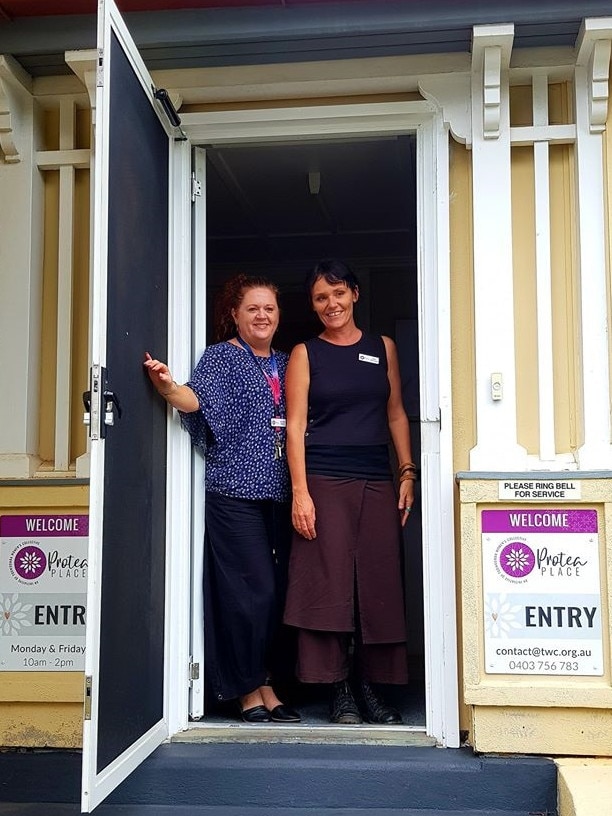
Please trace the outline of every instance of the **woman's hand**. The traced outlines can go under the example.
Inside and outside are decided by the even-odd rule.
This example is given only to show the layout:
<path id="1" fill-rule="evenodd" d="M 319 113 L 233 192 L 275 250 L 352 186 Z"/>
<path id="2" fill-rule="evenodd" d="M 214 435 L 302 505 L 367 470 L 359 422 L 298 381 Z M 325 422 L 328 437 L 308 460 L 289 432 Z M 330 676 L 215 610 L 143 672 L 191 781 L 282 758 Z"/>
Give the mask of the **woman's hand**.
<path id="1" fill-rule="evenodd" d="M 308 540 L 313 540 L 316 536 L 315 522 L 316 518 L 315 507 L 309 492 L 305 491 L 304 492 L 294 493 L 292 507 L 292 522 L 295 529 L 298 533 Z"/>
<path id="2" fill-rule="evenodd" d="M 146 351 L 145 356 L 145 360 L 143 364 L 147 370 L 150 379 L 157 391 L 163 396 L 167 396 L 177 388 L 169 369 L 166 364 L 158 360 L 152 358 L 150 354 Z"/>
<path id="3" fill-rule="evenodd" d="M 194 391 L 187 385 L 178 385 L 173 379 L 167 364 L 153 358 L 147 351 L 145 355 L 144 365 L 151 381 L 159 394 L 173 407 L 186 413 L 196 412 L 199 408 L 199 401 Z"/>
<path id="4" fill-rule="evenodd" d="M 406 524 L 412 508 L 414 500 L 414 479 L 407 479 L 400 482 L 399 489 L 399 493 L 398 508 L 401 514 L 401 523 L 402 527 Z"/>

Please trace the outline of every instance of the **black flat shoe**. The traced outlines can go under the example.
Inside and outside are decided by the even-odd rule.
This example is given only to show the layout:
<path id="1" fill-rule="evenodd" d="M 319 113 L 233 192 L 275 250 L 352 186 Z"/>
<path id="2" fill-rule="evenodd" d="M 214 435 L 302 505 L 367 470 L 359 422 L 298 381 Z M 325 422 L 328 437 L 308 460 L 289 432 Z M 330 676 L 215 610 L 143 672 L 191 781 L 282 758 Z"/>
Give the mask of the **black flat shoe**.
<path id="1" fill-rule="evenodd" d="M 258 705 L 247 709 L 241 709 L 239 705 L 240 714 L 243 721 L 249 723 L 249 724 L 264 723 L 270 722 L 272 718 L 270 713 L 266 707 L 262 705 Z"/>
<path id="2" fill-rule="evenodd" d="M 284 704 L 280 704 L 272 709 L 271 709 L 270 713 L 271 721 L 279 723 L 296 723 L 301 721 L 301 716 L 296 710 Z"/>

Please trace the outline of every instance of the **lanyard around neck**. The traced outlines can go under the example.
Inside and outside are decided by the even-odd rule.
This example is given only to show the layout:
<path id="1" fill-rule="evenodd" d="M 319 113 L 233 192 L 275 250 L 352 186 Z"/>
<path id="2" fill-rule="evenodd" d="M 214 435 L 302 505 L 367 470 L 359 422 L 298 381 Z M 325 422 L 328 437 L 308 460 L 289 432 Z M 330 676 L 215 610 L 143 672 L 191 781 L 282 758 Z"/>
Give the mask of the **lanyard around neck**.
<path id="1" fill-rule="evenodd" d="M 236 340 L 244 350 L 248 352 L 263 374 L 271 390 L 275 408 L 278 412 L 280 408 L 281 394 L 280 378 L 274 352 L 271 348 L 270 359 L 270 363 L 272 374 L 270 375 L 265 372 L 261 364 L 250 346 L 237 334 Z"/>

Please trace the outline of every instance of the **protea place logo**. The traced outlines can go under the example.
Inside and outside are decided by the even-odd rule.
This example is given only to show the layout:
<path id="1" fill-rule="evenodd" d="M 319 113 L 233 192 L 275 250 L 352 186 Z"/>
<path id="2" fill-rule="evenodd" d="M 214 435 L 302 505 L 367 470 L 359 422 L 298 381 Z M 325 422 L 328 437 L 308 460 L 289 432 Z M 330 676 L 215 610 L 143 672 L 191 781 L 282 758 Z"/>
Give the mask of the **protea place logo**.
<path id="1" fill-rule="evenodd" d="M 39 547 L 37 542 L 31 541 L 22 543 L 12 552 L 9 562 L 9 568 L 13 576 L 21 583 L 31 584 L 36 583 L 47 568 L 47 557 L 44 551 Z"/>
<path id="2" fill-rule="evenodd" d="M 527 544 L 525 540 L 518 537 L 514 537 L 511 539 L 507 539 L 502 542 L 496 550 L 495 559 L 495 564 L 497 572 L 504 578 L 512 582 L 523 582 L 533 570 L 536 563 L 536 557 L 531 547 Z"/>

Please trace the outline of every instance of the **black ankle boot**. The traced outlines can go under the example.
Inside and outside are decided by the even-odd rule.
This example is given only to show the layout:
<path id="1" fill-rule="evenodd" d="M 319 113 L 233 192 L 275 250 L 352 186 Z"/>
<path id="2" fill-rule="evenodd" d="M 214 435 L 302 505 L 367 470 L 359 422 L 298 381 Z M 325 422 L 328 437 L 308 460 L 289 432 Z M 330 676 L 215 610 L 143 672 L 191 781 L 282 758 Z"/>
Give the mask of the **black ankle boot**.
<path id="1" fill-rule="evenodd" d="M 362 719 L 357 705 L 355 701 L 350 687 L 348 681 L 344 680 L 333 684 L 333 690 L 330 705 L 330 722 L 337 724 L 347 724 L 349 725 L 362 723 Z"/>
<path id="2" fill-rule="evenodd" d="M 359 696 L 363 714 L 366 721 L 372 724 L 389 725 L 397 725 L 402 724 L 402 719 L 400 713 L 395 709 L 387 705 L 374 690 L 370 684 L 365 681 L 361 681 L 359 685 Z"/>

